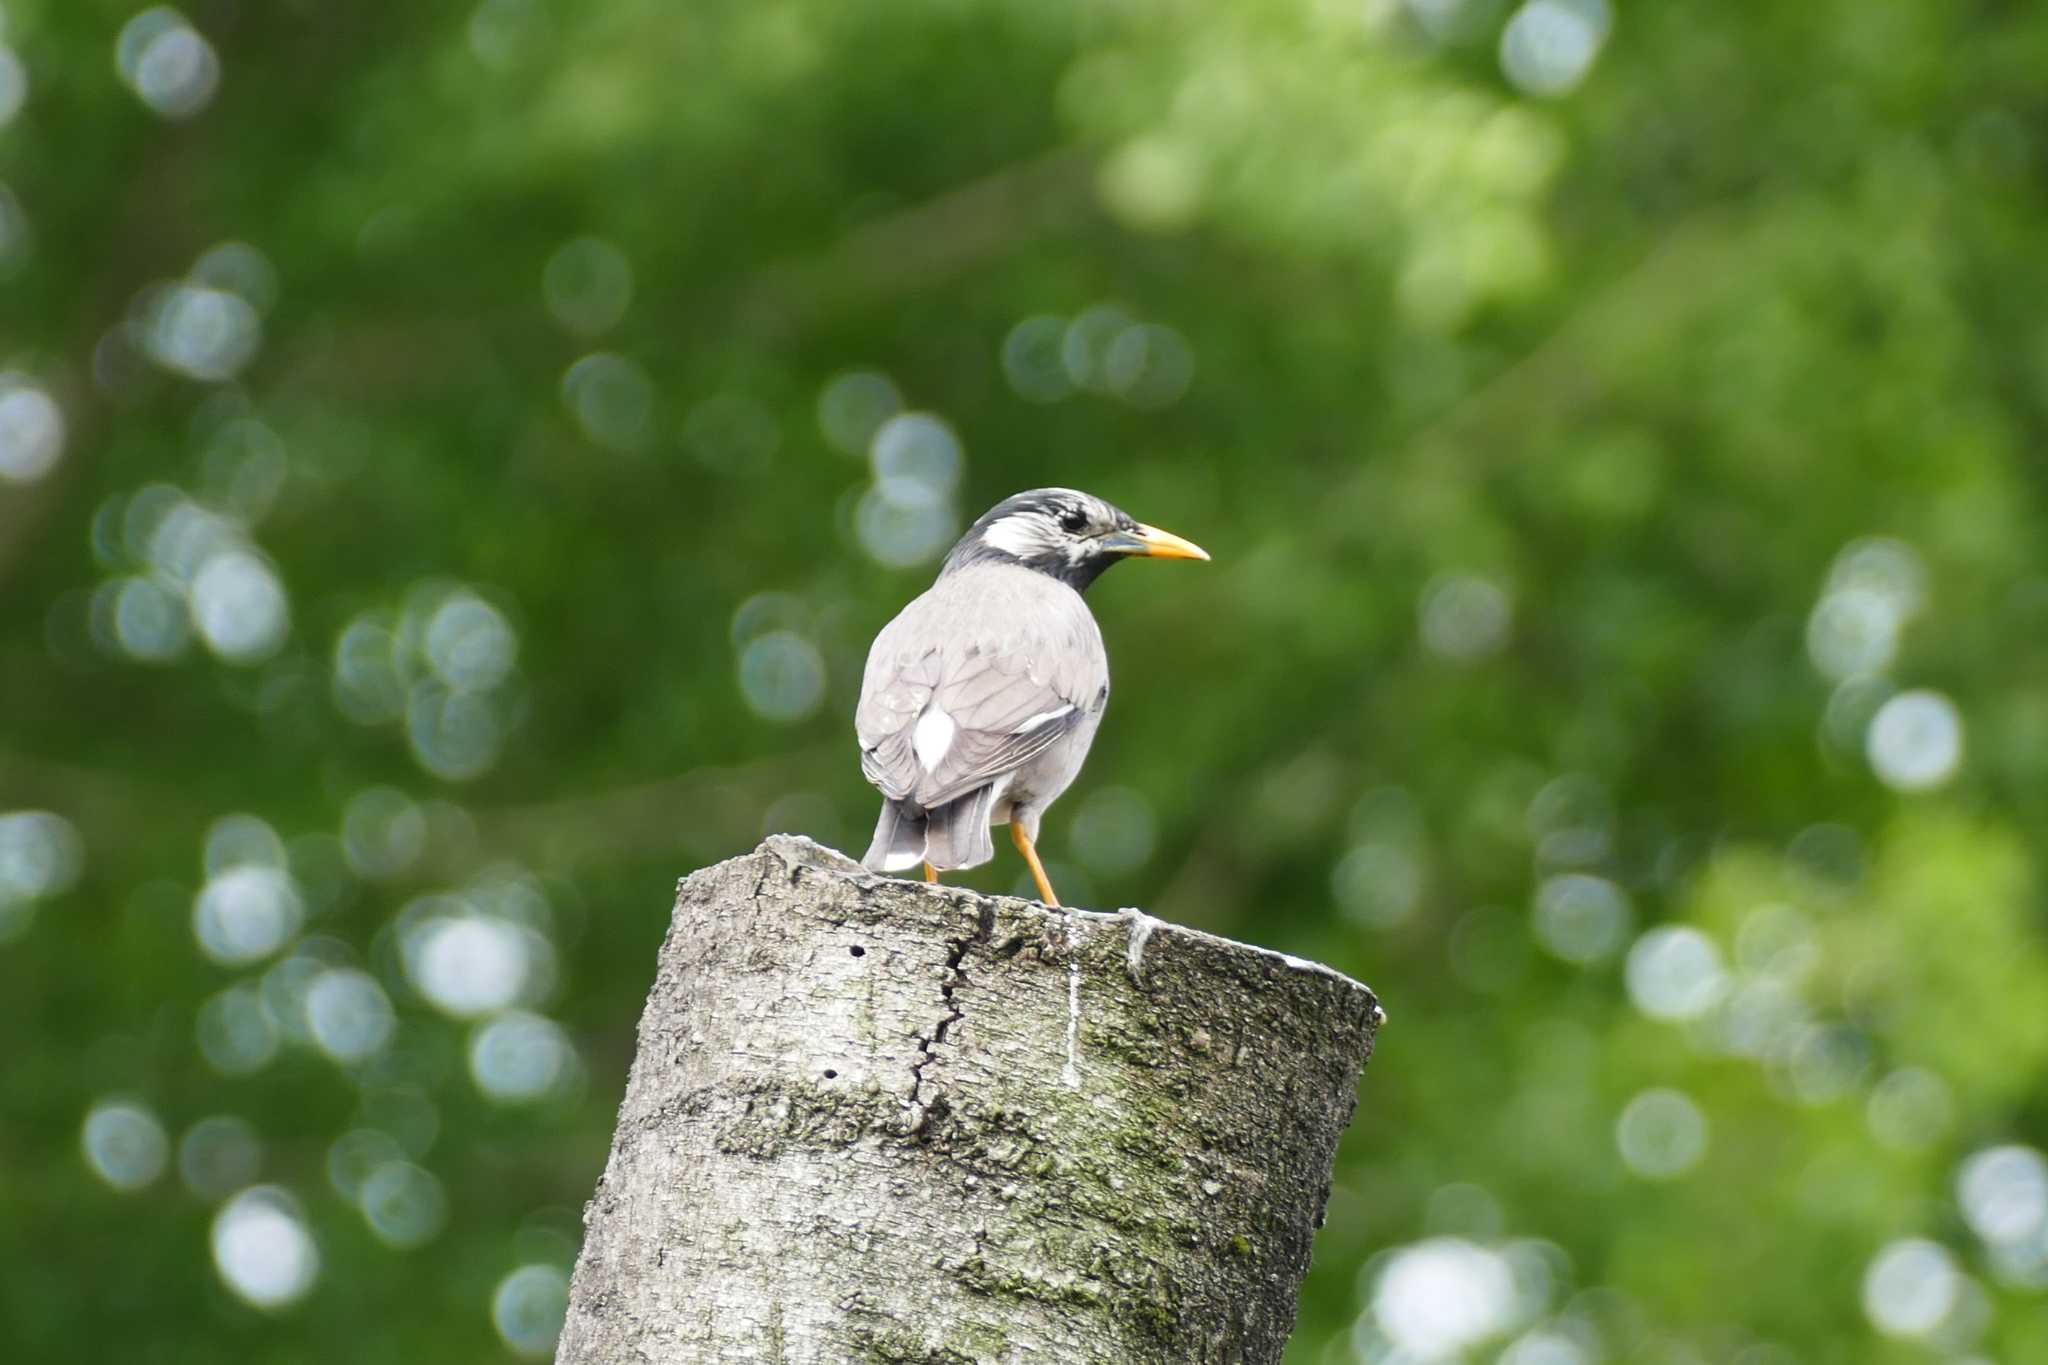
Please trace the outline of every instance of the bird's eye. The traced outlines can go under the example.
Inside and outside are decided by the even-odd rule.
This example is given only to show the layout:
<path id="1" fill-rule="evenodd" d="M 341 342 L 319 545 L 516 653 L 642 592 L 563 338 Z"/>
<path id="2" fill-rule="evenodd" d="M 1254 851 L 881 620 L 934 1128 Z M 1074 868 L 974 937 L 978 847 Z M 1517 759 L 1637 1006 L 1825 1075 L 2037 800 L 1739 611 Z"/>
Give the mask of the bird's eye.
<path id="1" fill-rule="evenodd" d="M 1086 515 L 1078 509 L 1070 508 L 1060 515 L 1060 524 L 1063 529 L 1071 533 L 1077 533 L 1085 529 L 1088 523 Z"/>

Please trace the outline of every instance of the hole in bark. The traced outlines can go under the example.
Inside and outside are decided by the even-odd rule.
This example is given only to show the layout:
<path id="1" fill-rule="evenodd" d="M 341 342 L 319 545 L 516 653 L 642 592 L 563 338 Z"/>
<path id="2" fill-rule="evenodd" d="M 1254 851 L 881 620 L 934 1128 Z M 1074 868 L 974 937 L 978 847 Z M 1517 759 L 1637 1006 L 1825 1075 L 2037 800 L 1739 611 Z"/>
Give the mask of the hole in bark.
<path id="1" fill-rule="evenodd" d="M 864 946 L 856 945 L 851 945 L 849 949 L 850 955 L 857 958 L 864 956 L 865 952 Z"/>
<path id="2" fill-rule="evenodd" d="M 826 1079 L 836 1079 L 838 1074 L 836 1070 L 827 1068 L 823 1074 Z"/>

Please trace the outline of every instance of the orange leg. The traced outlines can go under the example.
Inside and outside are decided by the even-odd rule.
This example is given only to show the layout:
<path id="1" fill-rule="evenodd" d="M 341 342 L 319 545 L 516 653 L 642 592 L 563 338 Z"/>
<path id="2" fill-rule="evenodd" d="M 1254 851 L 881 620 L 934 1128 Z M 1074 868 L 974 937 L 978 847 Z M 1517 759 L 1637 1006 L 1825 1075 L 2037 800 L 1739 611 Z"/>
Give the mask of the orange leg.
<path id="1" fill-rule="evenodd" d="M 924 878 L 927 883 L 936 884 L 939 880 L 937 870 L 932 867 L 929 863 L 924 863 Z"/>
<path id="2" fill-rule="evenodd" d="M 1024 830 L 1020 822 L 1012 821 L 1011 828 L 1013 842 L 1028 864 L 1043 903 L 1050 907 L 1058 908 L 1060 903 L 1054 893 L 1031 839 Z"/>

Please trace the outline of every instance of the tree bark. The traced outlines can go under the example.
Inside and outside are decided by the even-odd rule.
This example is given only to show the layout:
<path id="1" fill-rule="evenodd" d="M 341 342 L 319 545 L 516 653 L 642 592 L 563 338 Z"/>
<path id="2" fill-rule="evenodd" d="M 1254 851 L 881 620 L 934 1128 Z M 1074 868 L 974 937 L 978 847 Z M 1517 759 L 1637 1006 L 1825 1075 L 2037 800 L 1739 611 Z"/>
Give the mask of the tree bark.
<path id="1" fill-rule="evenodd" d="M 1333 1157 L 1383 1014 L 1369 989 L 1329 969 L 1144 917 L 1052 910 L 1035 903 L 882 877 L 806 839 L 776 835 L 751 854 L 699 871 L 680 885 L 606 1170 L 590 1203 L 557 1365 L 894 1362 L 898 1365 L 991 1365 L 995 1362 L 1272 1362 L 1280 1357 L 1328 1193 Z"/>

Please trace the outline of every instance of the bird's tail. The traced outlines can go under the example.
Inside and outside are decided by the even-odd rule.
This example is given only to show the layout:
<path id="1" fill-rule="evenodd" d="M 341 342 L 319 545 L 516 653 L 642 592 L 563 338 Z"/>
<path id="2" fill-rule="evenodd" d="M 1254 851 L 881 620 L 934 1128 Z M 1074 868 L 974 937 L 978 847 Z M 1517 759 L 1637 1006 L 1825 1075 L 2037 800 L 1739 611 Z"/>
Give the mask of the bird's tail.
<path id="1" fill-rule="evenodd" d="M 926 814 L 885 798 L 871 844 L 862 861 L 865 866 L 875 871 L 900 872 L 916 868 L 925 858 L 928 822 Z"/>
<path id="2" fill-rule="evenodd" d="M 862 861 L 871 870 L 902 873 L 928 862 L 934 869 L 956 869 L 977 866 L 994 858 L 994 847 L 988 823 L 994 790 L 986 786 L 926 812 L 885 798 L 870 847 Z"/>
<path id="3" fill-rule="evenodd" d="M 923 859 L 937 869 L 953 869 L 973 867 L 990 861 L 995 855 L 989 822 L 993 788 L 985 786 L 930 811 L 927 816 L 926 849 Z"/>

